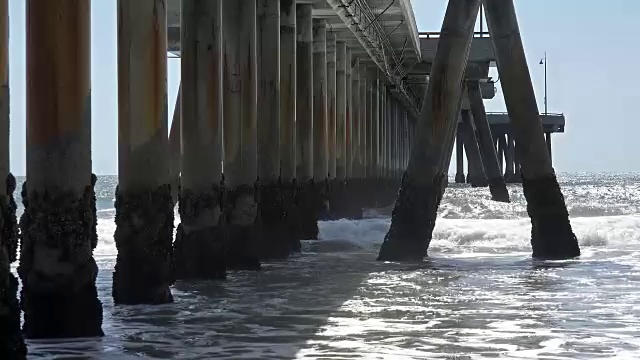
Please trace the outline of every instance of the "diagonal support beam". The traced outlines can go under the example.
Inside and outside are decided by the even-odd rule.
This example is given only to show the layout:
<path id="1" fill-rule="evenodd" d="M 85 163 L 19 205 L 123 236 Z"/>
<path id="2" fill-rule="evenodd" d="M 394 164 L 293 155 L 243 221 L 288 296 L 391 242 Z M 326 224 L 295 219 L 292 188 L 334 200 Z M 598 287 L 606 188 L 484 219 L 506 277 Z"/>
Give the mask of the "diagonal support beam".
<path id="1" fill-rule="evenodd" d="M 393 212 L 391 225 L 379 254 L 378 260 L 395 261 L 419 261 L 423 259 L 430 243 L 436 219 L 437 210 L 447 181 L 441 165 L 444 152 L 451 149 L 449 142 L 454 140 L 450 133 L 458 116 L 463 80 L 476 20 L 480 5 L 480 0 L 458 0 L 449 1 L 441 31 L 442 35 L 439 41 L 431 78 L 418 124 L 417 135 L 410 157 L 408 166 L 404 174 L 400 191 Z"/>
<path id="2" fill-rule="evenodd" d="M 467 93 L 476 130 L 478 143 L 480 147 L 483 162 L 493 200 L 501 202 L 510 202 L 509 195 L 504 179 L 502 176 L 497 154 L 494 145 L 490 127 L 486 113 L 478 80 L 471 80 L 467 82 Z"/>
<path id="3" fill-rule="evenodd" d="M 524 194 L 527 200 L 527 209 L 532 221 L 532 236 L 533 258 L 562 259 L 575 257 L 581 255 L 577 239 L 572 230 L 563 196 L 554 172 L 546 145 L 533 87 L 526 59 L 515 10 L 513 0 L 484 0 L 487 22 L 497 58 L 498 69 L 502 84 L 506 105 L 514 132 L 516 143 L 516 158 L 520 160 Z"/>

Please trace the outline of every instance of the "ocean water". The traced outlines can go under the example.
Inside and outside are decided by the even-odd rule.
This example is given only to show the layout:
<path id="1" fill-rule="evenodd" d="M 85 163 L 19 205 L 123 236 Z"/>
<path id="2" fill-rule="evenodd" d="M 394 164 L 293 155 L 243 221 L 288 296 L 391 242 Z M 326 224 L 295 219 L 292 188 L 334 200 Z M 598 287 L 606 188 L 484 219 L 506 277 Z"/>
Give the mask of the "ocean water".
<path id="1" fill-rule="evenodd" d="M 381 263 L 374 261 L 390 221 L 388 209 L 370 210 L 365 220 L 320 222 L 320 240 L 303 243 L 303 254 L 288 261 L 265 264 L 263 272 L 232 272 L 226 282 L 178 282 L 174 287 L 175 303 L 161 306 L 114 306 L 111 297 L 111 277 L 115 262 L 113 197 L 116 177 L 100 177 L 97 184 L 99 245 L 94 253 L 100 268 L 97 285 L 104 308 L 104 338 L 60 341 L 29 341 L 30 358 L 149 359 L 436 359 L 640 359 L 640 174 L 561 174 L 560 181 L 584 256 L 577 260 L 541 263 L 530 260 L 530 225 L 520 185 L 509 186 L 513 204 L 490 202 L 488 190 L 452 185 L 445 194 L 428 259 L 419 264 Z"/>

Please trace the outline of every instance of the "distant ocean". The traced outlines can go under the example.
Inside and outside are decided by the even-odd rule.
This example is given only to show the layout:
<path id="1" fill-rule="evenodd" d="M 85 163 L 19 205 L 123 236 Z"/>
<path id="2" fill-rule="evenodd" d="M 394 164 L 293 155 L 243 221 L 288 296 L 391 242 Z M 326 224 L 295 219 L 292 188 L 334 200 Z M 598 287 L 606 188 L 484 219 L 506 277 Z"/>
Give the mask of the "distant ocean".
<path id="1" fill-rule="evenodd" d="M 117 177 L 99 176 L 97 187 L 99 245 L 94 253 L 99 265 L 98 288 L 104 307 L 104 339 L 29 342 L 30 359 L 74 357 L 100 359 L 302 359 L 454 359 L 491 359 L 498 357 L 513 359 L 640 359 L 640 174 L 560 174 L 561 185 L 584 256 L 577 260 L 535 264 L 530 258 L 530 225 L 521 186 L 509 185 L 513 204 L 490 202 L 488 189 L 451 185 L 444 197 L 428 258 L 423 264 L 383 264 L 374 260 L 389 224 L 389 210 L 369 211 L 365 220 L 320 222 L 320 241 L 304 241 L 303 254 L 284 262 L 268 263 L 261 272 L 232 272 L 226 282 L 177 283 L 174 288 L 175 303 L 161 306 L 114 307 L 111 297 L 111 282 L 116 254 L 113 236 L 115 230 L 113 201 Z"/>

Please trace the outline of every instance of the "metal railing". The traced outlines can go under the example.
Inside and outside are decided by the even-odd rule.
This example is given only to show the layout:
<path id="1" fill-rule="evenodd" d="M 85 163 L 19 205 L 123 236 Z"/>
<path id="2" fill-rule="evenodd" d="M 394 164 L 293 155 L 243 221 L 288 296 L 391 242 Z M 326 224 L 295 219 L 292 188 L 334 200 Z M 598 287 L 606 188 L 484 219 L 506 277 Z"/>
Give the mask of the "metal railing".
<path id="1" fill-rule="evenodd" d="M 360 32 L 362 36 L 362 41 L 366 42 L 366 49 L 399 93 L 403 95 L 406 99 L 413 112 L 417 114 L 420 109 L 420 100 L 413 90 L 409 87 L 405 80 L 407 76 L 406 72 L 403 66 L 403 59 L 398 57 L 390 41 L 391 36 L 405 21 L 400 22 L 390 33 L 386 32 L 378 20 L 381 14 L 376 15 L 369 5 L 367 0 L 333 0 L 328 3 L 341 3 L 338 7 L 343 8 L 346 12 L 346 18 L 352 22 L 345 24 L 350 27 L 356 26 L 355 32 Z"/>
<path id="2" fill-rule="evenodd" d="M 540 113 L 541 116 L 547 116 L 560 117 L 564 117 L 564 114 L 562 113 Z M 509 115 L 508 112 L 488 112 L 485 114 L 490 115 L 504 115 L 508 116 Z"/>
<path id="3" fill-rule="evenodd" d="M 419 32 L 419 37 L 422 38 L 430 39 L 439 38 L 441 34 L 440 32 Z M 489 38 L 490 36 L 489 32 L 484 31 L 482 32 L 474 32 L 474 38 Z"/>

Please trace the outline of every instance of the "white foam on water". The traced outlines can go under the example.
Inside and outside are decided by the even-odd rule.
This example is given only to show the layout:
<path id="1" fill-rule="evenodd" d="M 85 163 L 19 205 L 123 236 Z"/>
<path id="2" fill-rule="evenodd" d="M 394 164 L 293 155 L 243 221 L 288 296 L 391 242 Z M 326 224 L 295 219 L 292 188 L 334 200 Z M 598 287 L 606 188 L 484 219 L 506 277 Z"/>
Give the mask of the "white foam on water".
<path id="1" fill-rule="evenodd" d="M 436 223 L 430 248 L 432 252 L 457 252 L 470 253 L 481 252 L 485 253 L 526 252 L 530 251 L 531 228 L 530 219 L 455 219 L 439 218 Z M 604 248 L 609 244 L 617 248 L 640 245 L 640 215 L 626 215 L 620 216 L 575 218 L 571 219 L 572 227 L 582 247 Z M 319 240 L 331 243 L 340 242 L 346 242 L 365 250 L 377 250 L 382 242 L 390 225 L 390 218 L 374 218 L 355 221 L 349 220 L 328 221 L 319 223 Z"/>
<path id="2" fill-rule="evenodd" d="M 469 253 L 478 252 L 489 253 L 526 252 L 530 251 L 530 222 L 529 218 L 519 219 L 457 219 L 439 218 L 436 223 L 430 248 L 431 253 L 449 253 L 456 252 Z M 390 217 L 379 217 L 360 220 L 343 220 L 319 222 L 319 240 L 324 244 L 318 244 L 314 241 L 306 243 L 314 251 L 325 252 L 357 250 L 377 251 L 382 243 L 390 225 Z M 620 248 L 640 245 L 640 215 L 625 215 L 619 216 L 571 218 L 573 229 L 582 247 L 600 248 L 605 251 L 608 244 Z M 117 254 L 113 237 L 116 228 L 114 219 L 115 211 L 106 211 L 100 214 L 97 229 L 99 240 L 95 253 L 96 256 L 113 256 Z M 176 227 L 180 223 L 177 216 L 175 222 Z"/>

